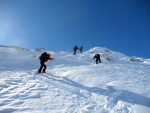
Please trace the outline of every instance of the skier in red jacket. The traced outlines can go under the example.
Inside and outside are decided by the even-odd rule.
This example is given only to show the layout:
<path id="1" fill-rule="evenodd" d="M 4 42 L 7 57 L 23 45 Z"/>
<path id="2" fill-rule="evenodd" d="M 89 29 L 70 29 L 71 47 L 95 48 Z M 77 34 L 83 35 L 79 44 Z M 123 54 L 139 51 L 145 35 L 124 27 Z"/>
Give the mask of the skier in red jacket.
<path id="1" fill-rule="evenodd" d="M 39 58 L 40 59 L 40 63 L 41 65 L 40 68 L 39 67 L 38 74 L 40 74 L 41 73 L 41 70 L 42 70 L 42 73 L 46 73 L 46 68 L 47 66 L 45 65 L 45 62 L 47 62 L 48 60 L 54 60 L 54 58 L 50 58 L 50 54 L 47 54 L 47 52 L 44 52 Z M 42 70 L 42 68 L 44 69 Z M 43 68 L 44 67 L 44 68 Z"/>

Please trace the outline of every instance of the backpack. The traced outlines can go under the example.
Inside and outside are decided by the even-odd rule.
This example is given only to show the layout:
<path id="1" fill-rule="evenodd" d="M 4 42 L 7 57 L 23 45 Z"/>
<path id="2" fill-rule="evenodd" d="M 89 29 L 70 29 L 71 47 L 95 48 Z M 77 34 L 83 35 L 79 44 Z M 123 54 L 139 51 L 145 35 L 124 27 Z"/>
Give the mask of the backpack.
<path id="1" fill-rule="evenodd" d="M 47 55 L 47 53 L 45 52 L 38 58 L 41 60 L 45 60 Z"/>
<path id="2" fill-rule="evenodd" d="M 50 54 L 44 53 L 38 58 L 42 61 L 47 62 L 48 60 L 49 58 L 50 60 Z"/>
<path id="3" fill-rule="evenodd" d="M 95 55 L 97 59 L 98 58 L 100 57 L 100 54 L 97 54 Z"/>

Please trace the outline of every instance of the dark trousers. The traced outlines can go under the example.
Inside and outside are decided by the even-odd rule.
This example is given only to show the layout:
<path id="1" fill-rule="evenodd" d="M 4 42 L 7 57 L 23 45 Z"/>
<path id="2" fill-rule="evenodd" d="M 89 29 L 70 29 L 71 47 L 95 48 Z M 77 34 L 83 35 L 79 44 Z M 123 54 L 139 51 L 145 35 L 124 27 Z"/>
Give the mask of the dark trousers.
<path id="1" fill-rule="evenodd" d="M 74 50 L 74 55 L 76 55 L 76 50 Z"/>
<path id="2" fill-rule="evenodd" d="M 96 64 L 98 64 L 98 62 L 101 63 L 101 62 L 100 58 L 97 58 L 96 60 Z"/>
<path id="3" fill-rule="evenodd" d="M 43 61 L 40 62 L 41 66 L 40 66 L 40 69 L 38 70 L 38 72 L 41 72 L 42 68 L 43 68 L 43 72 L 45 72 L 46 69 L 46 66 Z M 44 68 L 43 67 L 44 67 Z"/>

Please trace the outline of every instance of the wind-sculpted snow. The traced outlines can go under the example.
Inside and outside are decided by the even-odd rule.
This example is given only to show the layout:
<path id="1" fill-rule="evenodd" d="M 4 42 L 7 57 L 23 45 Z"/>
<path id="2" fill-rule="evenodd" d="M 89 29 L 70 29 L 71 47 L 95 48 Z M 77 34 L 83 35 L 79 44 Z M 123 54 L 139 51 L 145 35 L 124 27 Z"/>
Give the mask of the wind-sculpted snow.
<path id="1" fill-rule="evenodd" d="M 105 48 L 97 47 L 94 48 L 81 54 L 79 52 L 75 57 L 72 52 L 66 51 L 57 52 L 47 51 L 49 50 L 31 51 L 22 49 L 20 50 L 13 48 L 0 46 L 0 50 L 0 106 L 0 113 L 64 113 L 150 113 L 150 60 L 142 58 L 134 57 L 130 57 L 124 55 L 118 52 L 115 52 Z M 49 53 L 56 59 L 54 61 L 50 61 L 46 63 L 47 67 L 47 73 L 36 75 L 37 71 L 40 66 L 39 58 L 40 54 L 45 51 Z M 92 59 L 95 53 L 100 53 L 101 55 L 102 64 L 96 64 Z M 135 61 L 130 61 L 131 58 L 137 59 Z M 107 60 L 108 56 L 111 60 Z"/>

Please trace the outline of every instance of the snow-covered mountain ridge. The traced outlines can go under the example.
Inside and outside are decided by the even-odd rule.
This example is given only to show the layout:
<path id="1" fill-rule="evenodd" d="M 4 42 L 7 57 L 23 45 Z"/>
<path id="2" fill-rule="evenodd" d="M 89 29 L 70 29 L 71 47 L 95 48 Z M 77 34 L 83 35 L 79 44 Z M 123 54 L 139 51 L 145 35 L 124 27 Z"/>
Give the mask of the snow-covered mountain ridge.
<path id="1" fill-rule="evenodd" d="M 10 112 L 19 113 L 85 113 L 149 113 L 150 111 L 150 59 L 146 59 L 137 57 L 130 57 L 118 52 L 113 51 L 106 48 L 100 47 L 96 47 L 82 53 L 78 53 L 74 56 L 72 51 L 61 51 L 57 52 L 41 48 L 33 50 L 30 50 L 15 46 L 11 47 L 7 46 L 0 46 L 0 109 L 0 113 L 12 113 Z M 50 61 L 46 63 L 47 67 L 47 74 L 36 75 L 37 71 L 40 66 L 39 56 L 45 51 L 49 53 L 56 59 L 54 61 Z M 94 53 L 100 53 L 101 57 L 102 63 L 97 65 L 93 60 Z"/>
<path id="2" fill-rule="evenodd" d="M 95 47 L 89 50 L 84 52 L 85 54 L 89 54 L 93 55 L 97 53 L 99 53 L 101 56 L 101 58 L 105 57 L 103 58 L 108 61 L 112 61 L 112 62 L 116 60 L 123 60 L 135 62 L 149 62 L 150 59 L 147 59 L 134 56 L 130 56 L 130 57 L 123 54 L 119 52 L 113 51 L 107 48 L 101 47 Z M 0 45 L 0 49 L 4 51 L 1 51 L 1 52 L 5 51 L 6 52 L 14 52 L 18 53 L 22 51 L 22 52 L 25 51 L 33 51 L 42 52 L 46 51 L 54 53 L 59 53 L 63 52 L 61 53 L 69 52 L 69 51 L 64 51 L 56 52 L 49 50 L 48 50 L 44 48 L 38 48 L 34 50 L 31 50 L 16 46 L 6 46 Z M 70 53 L 71 52 L 73 51 L 70 51 Z"/>

